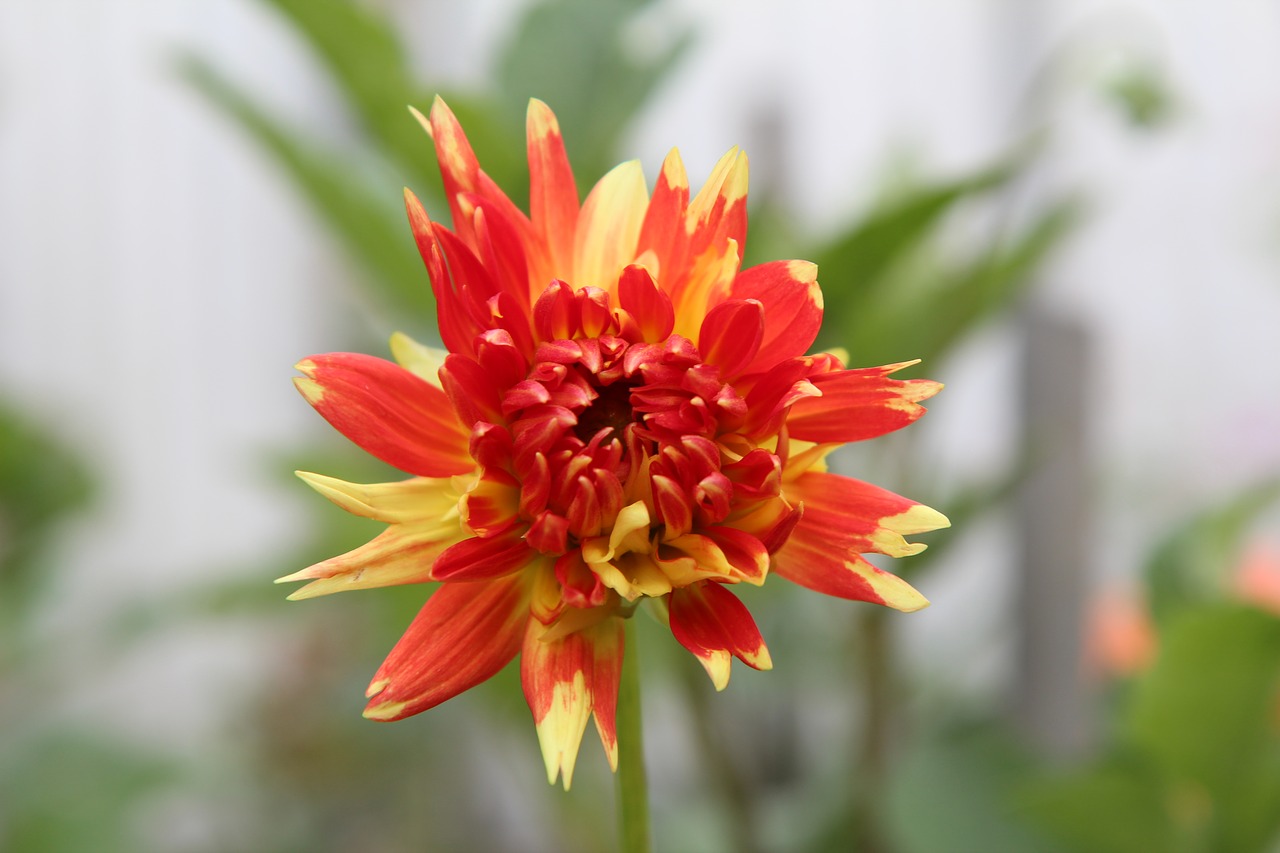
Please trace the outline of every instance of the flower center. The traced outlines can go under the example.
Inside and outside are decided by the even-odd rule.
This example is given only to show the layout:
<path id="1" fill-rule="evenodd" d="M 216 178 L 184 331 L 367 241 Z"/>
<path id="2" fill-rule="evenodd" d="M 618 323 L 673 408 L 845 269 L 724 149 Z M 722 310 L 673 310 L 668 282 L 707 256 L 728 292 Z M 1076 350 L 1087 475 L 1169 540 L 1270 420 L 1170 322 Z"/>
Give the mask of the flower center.
<path id="1" fill-rule="evenodd" d="M 574 432 L 584 443 L 589 442 L 602 430 L 610 431 L 602 438 L 604 443 L 620 437 L 624 428 L 637 419 L 631 403 L 631 392 L 635 383 L 624 381 L 617 381 L 609 385 L 595 387 L 597 398 L 583 411 L 578 414 Z"/>

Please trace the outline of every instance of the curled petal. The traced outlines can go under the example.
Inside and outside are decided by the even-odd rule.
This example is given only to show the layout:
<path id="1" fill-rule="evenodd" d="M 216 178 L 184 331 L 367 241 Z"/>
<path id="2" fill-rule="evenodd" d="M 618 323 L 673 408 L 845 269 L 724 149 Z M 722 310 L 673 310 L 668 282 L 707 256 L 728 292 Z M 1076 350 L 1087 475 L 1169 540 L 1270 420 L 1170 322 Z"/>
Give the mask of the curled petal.
<path id="1" fill-rule="evenodd" d="M 366 694 L 370 699 L 363 716 L 380 721 L 398 720 L 426 710 L 490 678 L 512 660 L 519 649 L 528 619 L 529 599 L 527 585 L 520 576 L 484 583 L 443 585 L 431 596 L 375 675 Z"/>
<path id="2" fill-rule="evenodd" d="M 715 306 L 707 315 L 702 324 L 699 336 L 698 348 L 706 362 L 718 367 L 723 378 L 730 379 L 739 375 L 755 360 L 761 344 L 765 327 L 765 311 L 761 303 L 753 299 L 728 301 Z"/>
<path id="3" fill-rule="evenodd" d="M 477 536 L 487 537 L 504 530 L 514 523 L 519 506 L 520 487 L 516 479 L 500 468 L 485 471 L 460 501 L 459 508 L 463 523 Z"/>
<path id="4" fill-rule="evenodd" d="M 619 304 L 637 324 L 640 340 L 658 344 L 665 340 L 675 325 L 674 309 L 669 296 L 659 288 L 648 271 L 640 265 L 629 265 L 623 272 L 618 283 Z"/>
<path id="5" fill-rule="evenodd" d="M 772 669 L 771 657 L 748 610 L 733 593 L 718 583 L 705 582 L 673 590 L 669 602 L 669 624 L 675 639 L 698 658 L 711 678 L 717 691 L 723 690 L 730 680 L 730 655 L 758 670 Z"/>
<path id="6" fill-rule="evenodd" d="M 775 261 L 744 270 L 735 278 L 729 293 L 730 300 L 755 299 L 763 305 L 764 330 L 759 348 L 751 362 L 743 367 L 741 373 L 748 375 L 764 371 L 787 359 L 805 354 L 816 339 L 823 317 L 823 298 L 817 282 L 817 266 L 805 261 Z"/>
<path id="7" fill-rule="evenodd" d="M 307 401 L 335 428 L 372 455 L 404 471 L 426 477 L 444 477 L 471 471 L 475 466 L 467 451 L 468 431 L 460 424 L 442 391 L 392 362 L 361 354 L 335 353 L 313 356 L 298 363 L 297 369 L 305 375 L 294 382 Z"/>

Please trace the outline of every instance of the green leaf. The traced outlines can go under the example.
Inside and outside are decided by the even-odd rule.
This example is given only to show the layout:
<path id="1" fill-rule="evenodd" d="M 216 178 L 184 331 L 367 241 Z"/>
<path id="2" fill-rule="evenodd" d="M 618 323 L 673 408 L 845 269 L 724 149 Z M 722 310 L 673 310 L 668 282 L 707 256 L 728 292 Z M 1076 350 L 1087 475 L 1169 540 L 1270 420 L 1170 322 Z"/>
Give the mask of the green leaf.
<path id="1" fill-rule="evenodd" d="M 1133 853 L 1150 850 L 1171 852 L 1187 850 L 1180 843 L 1169 821 L 1166 808 L 1167 795 L 1160 775 L 1139 756 L 1119 754 L 1111 756 L 1091 768 L 1027 784 L 1015 797 L 1025 812 L 1069 849 L 1081 853 Z"/>
<path id="2" fill-rule="evenodd" d="M 861 306 L 884 284 L 886 273 L 893 265 L 912 252 L 936 231 L 945 216 L 959 203 L 1004 186 L 1019 173 L 1023 164 L 1023 157 L 1014 157 L 976 174 L 952 181 L 922 186 L 874 210 L 842 236 L 810 253 L 809 257 L 828 275 L 822 285 L 829 307 L 838 315 L 850 313 L 845 301 Z"/>
<path id="3" fill-rule="evenodd" d="M 652 40 L 630 37 L 628 28 L 649 3 L 644 0 L 554 0 L 532 6 L 517 27 L 499 62 L 495 89 L 505 98 L 505 110 L 521 110 L 531 95 L 545 100 L 556 113 L 580 184 L 587 187 L 612 166 L 621 133 L 691 44 L 689 32 L 663 33 L 667 43 L 651 53 L 644 50 Z"/>
<path id="4" fill-rule="evenodd" d="M 1069 200 L 1051 205 L 1020 232 L 948 275 L 930 274 L 926 285 L 907 286 L 898 281 L 883 297 L 862 305 L 846 303 L 844 315 L 833 313 L 837 320 L 832 329 L 849 345 L 854 364 L 878 364 L 920 358 L 934 365 L 971 330 L 1008 306 L 1035 282 L 1035 273 L 1078 220 L 1079 204 Z"/>
<path id="5" fill-rule="evenodd" d="M 325 65 L 360 121 L 380 148 L 402 165 L 408 172 L 403 183 L 425 188 L 440 186 L 431 144 L 419 126 L 407 115 L 406 106 L 413 105 L 425 111 L 430 105 L 430 96 L 414 80 L 404 50 L 389 21 L 365 5 L 347 0 L 264 0 L 288 19 Z"/>
<path id="6" fill-rule="evenodd" d="M 1228 577 L 1238 564 L 1242 539 L 1247 528 L 1263 512 L 1280 500 L 1280 479 L 1271 479 L 1258 484 L 1234 497 L 1224 504 L 1205 511 L 1181 524 L 1155 548 L 1144 569 L 1153 617 L 1162 623 L 1188 607 L 1223 598 Z"/>
<path id="7" fill-rule="evenodd" d="M 324 150 L 300 133 L 291 132 L 202 60 L 188 55 L 179 65 L 183 75 L 215 104 L 237 121 L 251 136 L 272 153 L 331 228 L 369 273 L 368 281 L 385 301 L 418 321 L 406 323 L 407 331 L 420 333 L 432 327 L 435 307 L 429 283 L 406 223 L 399 193 L 371 179 L 352 165 L 355 158 Z M 403 120 L 408 124 L 416 124 L 406 115 Z"/>
<path id="8" fill-rule="evenodd" d="M 1191 796 L 1182 812 L 1211 824 L 1210 848 L 1220 850 L 1258 850 L 1280 830 L 1280 729 L 1276 728 L 1280 699 L 1280 619 L 1256 609 L 1232 604 L 1217 604 L 1186 611 L 1161 633 L 1161 652 L 1153 669 L 1135 686 L 1122 734 L 1152 757 Z"/>

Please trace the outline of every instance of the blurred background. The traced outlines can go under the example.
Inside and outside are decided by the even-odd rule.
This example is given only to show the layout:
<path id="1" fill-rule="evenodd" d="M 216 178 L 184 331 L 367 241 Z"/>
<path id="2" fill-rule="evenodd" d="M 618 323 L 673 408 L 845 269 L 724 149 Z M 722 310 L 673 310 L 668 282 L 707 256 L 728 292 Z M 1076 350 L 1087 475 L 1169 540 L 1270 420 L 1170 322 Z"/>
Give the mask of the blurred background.
<path id="1" fill-rule="evenodd" d="M 1280 850 L 1280 7 L 1258 0 L 791 2 L 663 0 L 113 0 L 0 2 L 0 849 L 7 851 L 590 851 L 613 849 L 612 779 L 589 733 L 571 793 L 548 787 L 515 672 L 395 726 L 362 720 L 363 687 L 429 590 L 407 587 L 291 604 L 270 580 L 367 540 L 378 528 L 347 517 L 291 478 L 295 467 L 367 482 L 395 477 L 343 443 L 289 386 L 292 363 L 312 353 L 351 349 L 383 355 L 391 331 L 435 337 L 430 290 L 402 216 L 400 188 L 409 185 L 443 218 L 432 148 L 403 107 L 443 94 L 462 120 L 487 171 L 518 200 L 525 192 L 523 108 L 536 95 L 557 111 L 582 190 L 617 161 L 640 157 L 652 181 L 668 148 L 679 145 L 695 186 L 730 145 L 745 147 L 753 165 L 747 264 L 790 256 L 818 261 L 828 313 L 821 345 L 846 347 L 857 366 L 924 358 L 914 373 L 948 383 L 921 423 L 840 457 L 839 469 L 933 505 L 954 520 L 923 555 L 894 563 L 934 604 L 905 616 L 773 584 L 744 594 L 774 655 L 773 673 L 739 669 L 722 695 L 661 627 L 642 620 L 647 745 L 657 849 L 676 851 L 1242 851 Z"/>

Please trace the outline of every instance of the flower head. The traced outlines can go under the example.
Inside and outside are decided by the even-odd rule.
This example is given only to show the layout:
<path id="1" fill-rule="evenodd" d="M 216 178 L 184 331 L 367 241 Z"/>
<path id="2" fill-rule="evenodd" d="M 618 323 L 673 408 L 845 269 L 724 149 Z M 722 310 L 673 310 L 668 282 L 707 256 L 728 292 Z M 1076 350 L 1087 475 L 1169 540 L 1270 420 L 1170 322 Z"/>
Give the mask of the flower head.
<path id="1" fill-rule="evenodd" d="M 522 212 L 483 172 L 454 114 L 438 99 L 422 123 L 434 142 L 454 223 L 451 230 L 431 220 L 416 197 L 406 190 L 408 216 L 437 301 L 444 354 L 396 334 L 390 343 L 395 362 L 357 354 L 315 355 L 299 363 L 298 388 L 323 417 L 363 449 L 412 476 L 401 482 L 363 486 L 304 472 L 302 479 L 343 509 L 387 523 L 387 529 L 368 544 L 280 580 L 309 580 L 292 597 L 424 581 L 441 582 L 372 680 L 365 716 L 388 721 L 421 712 L 489 678 L 519 654 L 522 679 L 551 781 L 562 775 L 567 789 L 587 720 L 593 716 L 611 765 L 616 766 L 615 708 L 623 646 L 622 622 L 641 600 L 653 602 L 677 641 L 698 658 L 719 690 L 727 685 L 732 657 L 760 670 L 771 668 L 769 653 L 751 616 L 732 589 L 740 582 L 760 586 L 771 572 L 826 594 L 914 611 L 928 602 L 906 582 L 871 565 L 862 554 L 909 555 L 924 549 L 903 537 L 947 525 L 943 515 L 903 497 L 825 470 L 824 459 L 836 446 L 893 432 L 917 419 L 940 384 L 892 377 L 904 364 L 849 370 L 832 354 L 806 355 L 819 330 L 823 307 L 814 264 L 782 260 L 739 270 L 746 229 L 747 157 L 732 149 L 693 198 L 679 155 L 672 151 L 650 196 L 638 163 L 625 163 L 602 177 L 581 205 L 555 117 L 541 101 L 528 107 L 529 214 Z"/>

